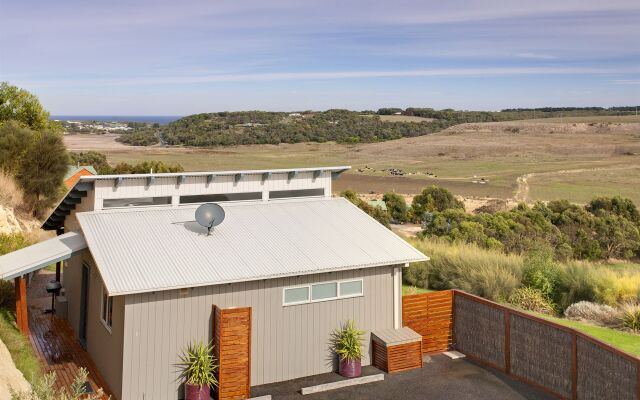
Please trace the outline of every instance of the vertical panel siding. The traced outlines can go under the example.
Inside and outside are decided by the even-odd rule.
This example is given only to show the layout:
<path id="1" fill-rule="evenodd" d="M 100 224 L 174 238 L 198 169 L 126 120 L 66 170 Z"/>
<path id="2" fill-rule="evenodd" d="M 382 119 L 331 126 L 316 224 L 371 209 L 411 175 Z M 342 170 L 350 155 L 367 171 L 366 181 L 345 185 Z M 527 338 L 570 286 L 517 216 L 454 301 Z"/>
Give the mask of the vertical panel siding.
<path id="1" fill-rule="evenodd" d="M 330 333 L 347 319 L 353 319 L 366 333 L 363 365 L 370 365 L 370 330 L 393 327 L 393 285 L 392 266 L 369 269 L 196 288 L 182 294 L 177 290 L 125 296 L 125 338 L 123 367 L 122 400 L 135 399 L 177 399 L 182 397 L 181 383 L 178 379 L 179 372 L 176 367 L 181 350 L 193 340 L 212 340 L 212 304 L 221 307 L 252 307 L 252 351 L 251 384 L 256 385 L 323 373 L 334 369 L 335 358 L 329 349 Z M 361 277 L 364 281 L 364 296 L 355 298 L 284 307 L 282 303 L 282 287 L 316 282 Z"/>
<path id="2" fill-rule="evenodd" d="M 84 260 L 90 268 L 87 307 L 87 350 L 116 398 L 120 399 L 122 377 L 125 299 L 122 295 L 113 298 L 113 308 L 111 333 L 108 331 L 101 321 L 102 282 L 94 263 L 87 251 L 86 251 L 83 255 Z M 75 282 L 81 282 L 80 278 Z"/>

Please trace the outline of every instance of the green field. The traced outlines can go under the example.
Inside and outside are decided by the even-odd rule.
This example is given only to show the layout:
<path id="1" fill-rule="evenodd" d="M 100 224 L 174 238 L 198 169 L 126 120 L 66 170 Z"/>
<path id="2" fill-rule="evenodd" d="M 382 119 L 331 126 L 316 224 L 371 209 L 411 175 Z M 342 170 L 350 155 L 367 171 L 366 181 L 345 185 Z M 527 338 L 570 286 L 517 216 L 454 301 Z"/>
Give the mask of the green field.
<path id="1" fill-rule="evenodd" d="M 133 147 L 120 144 L 111 135 L 78 135 L 64 138 L 71 150 L 97 150 L 106 153 L 110 162 L 136 162 L 155 159 L 183 165 L 186 170 L 210 170 L 299 167 L 330 165 L 350 165 L 354 168 L 334 183 L 335 191 L 352 188 L 361 193 L 381 193 L 392 190 L 409 195 L 417 193 L 426 185 L 441 185 L 464 197 L 524 198 L 528 201 L 564 198 L 581 204 L 598 195 L 624 195 L 640 204 L 640 154 L 640 123 L 630 122 L 636 116 L 626 117 L 602 117 L 625 123 L 596 124 L 586 123 L 555 123 L 544 120 L 464 124 L 455 126 L 437 134 L 369 144 L 306 143 L 291 144 L 234 146 L 212 148 L 156 147 Z M 525 193 L 517 178 L 531 174 Z M 404 169 L 405 176 L 392 176 L 385 168 Z"/>

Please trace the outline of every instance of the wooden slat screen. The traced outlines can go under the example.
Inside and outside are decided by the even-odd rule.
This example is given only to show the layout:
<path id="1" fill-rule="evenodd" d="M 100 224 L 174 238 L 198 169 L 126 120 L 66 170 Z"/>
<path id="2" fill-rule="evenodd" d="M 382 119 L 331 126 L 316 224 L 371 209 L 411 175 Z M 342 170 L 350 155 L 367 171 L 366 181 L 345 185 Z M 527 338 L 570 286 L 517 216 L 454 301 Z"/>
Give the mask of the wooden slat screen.
<path id="1" fill-rule="evenodd" d="M 227 309 L 221 309 L 214 306 L 213 330 L 214 342 L 214 355 L 219 364 L 217 375 L 219 385 L 217 391 L 218 399 L 248 399 L 250 395 L 251 327 L 252 320 L 251 307 Z"/>
<path id="2" fill-rule="evenodd" d="M 435 353 L 449 350 L 451 346 L 453 325 L 452 321 L 453 299 L 453 292 L 449 290 L 444 291 L 404 296 L 402 302 L 402 313 L 403 325 L 412 329 L 423 337 L 423 353 Z"/>

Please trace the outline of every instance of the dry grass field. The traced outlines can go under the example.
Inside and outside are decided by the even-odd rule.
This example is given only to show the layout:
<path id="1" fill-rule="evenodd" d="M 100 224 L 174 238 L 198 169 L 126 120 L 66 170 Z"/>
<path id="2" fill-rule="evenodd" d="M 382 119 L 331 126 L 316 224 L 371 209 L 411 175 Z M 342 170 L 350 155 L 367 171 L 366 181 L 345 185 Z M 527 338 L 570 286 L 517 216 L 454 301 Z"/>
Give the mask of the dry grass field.
<path id="1" fill-rule="evenodd" d="M 467 124 L 458 125 L 434 135 L 370 144 L 303 143 L 297 144 L 240 146 L 209 149 L 146 147 L 130 147 L 117 143 L 114 136 L 79 135 L 66 137 L 65 141 L 71 150 L 96 150 L 106 153 L 110 162 L 135 162 L 152 159 L 180 163 L 188 170 L 204 170 L 293 167 L 328 165 L 350 165 L 354 168 L 334 183 L 336 192 L 350 187 L 361 193 L 380 193 L 390 190 L 413 195 L 426 185 L 441 185 L 464 197 L 490 197 L 531 201 L 563 198 L 582 203 L 597 195 L 624 195 L 640 203 L 640 122 L 629 121 L 629 117 L 612 117 L 619 120 L 562 123 L 544 120 Z M 393 176 L 384 169 L 397 168 L 405 171 L 405 176 Z"/>

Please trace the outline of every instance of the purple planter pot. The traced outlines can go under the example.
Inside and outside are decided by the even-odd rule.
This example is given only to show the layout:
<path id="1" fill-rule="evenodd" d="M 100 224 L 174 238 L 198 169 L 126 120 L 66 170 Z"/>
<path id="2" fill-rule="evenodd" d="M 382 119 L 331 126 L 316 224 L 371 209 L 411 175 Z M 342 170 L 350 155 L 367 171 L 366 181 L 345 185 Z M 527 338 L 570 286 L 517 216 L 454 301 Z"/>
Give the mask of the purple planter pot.
<path id="1" fill-rule="evenodd" d="M 340 359 L 339 362 L 339 374 L 343 376 L 349 378 L 353 378 L 361 376 L 361 359 L 356 360 L 352 360 Z"/>
<path id="2" fill-rule="evenodd" d="M 185 386 L 185 400 L 210 400 L 210 389 L 208 385 L 194 385 L 189 383 L 185 383 L 184 388 Z"/>

